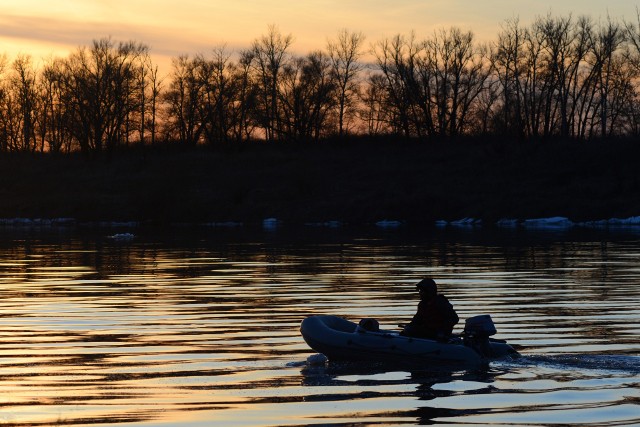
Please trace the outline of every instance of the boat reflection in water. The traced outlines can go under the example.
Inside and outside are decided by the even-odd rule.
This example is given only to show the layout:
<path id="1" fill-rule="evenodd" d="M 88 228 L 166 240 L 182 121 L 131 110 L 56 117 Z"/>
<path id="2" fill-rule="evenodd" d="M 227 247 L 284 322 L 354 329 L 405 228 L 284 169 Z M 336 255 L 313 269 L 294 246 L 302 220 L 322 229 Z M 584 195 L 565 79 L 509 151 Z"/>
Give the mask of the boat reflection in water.
<path id="1" fill-rule="evenodd" d="M 408 420 L 414 419 L 416 424 L 427 425 L 438 424 L 437 419 L 462 418 L 486 414 L 490 408 L 451 408 L 442 406 L 440 402 L 462 395 L 474 395 L 481 399 L 483 395 L 499 391 L 494 385 L 499 377 L 508 373 L 508 368 L 485 367 L 476 369 L 454 369 L 445 365 L 425 363 L 421 368 L 416 362 L 399 369 L 398 363 L 390 362 L 361 362 L 345 361 L 320 363 L 317 359 L 314 363 L 307 363 L 302 369 L 303 385 L 313 390 L 318 390 L 317 394 L 305 396 L 305 403 L 359 402 L 353 405 L 361 410 L 364 405 L 368 407 L 368 420 L 384 423 L 404 423 Z M 342 416 L 329 414 L 323 418 L 325 422 L 339 423 Z M 395 400 L 412 400 L 416 403 L 412 407 L 394 405 Z M 342 394 L 334 392 L 325 394 L 320 390 L 337 390 L 342 390 Z"/>

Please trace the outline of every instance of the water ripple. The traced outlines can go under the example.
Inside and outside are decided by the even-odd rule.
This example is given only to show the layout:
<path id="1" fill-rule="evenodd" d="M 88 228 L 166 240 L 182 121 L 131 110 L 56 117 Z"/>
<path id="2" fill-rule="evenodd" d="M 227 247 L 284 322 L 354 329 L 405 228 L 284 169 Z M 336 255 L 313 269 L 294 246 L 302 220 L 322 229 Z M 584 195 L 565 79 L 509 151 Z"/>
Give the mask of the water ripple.
<path id="1" fill-rule="evenodd" d="M 0 422 L 16 425 L 90 424 L 294 426 L 317 425 L 414 425 L 419 424 L 494 425 L 572 425 L 611 426 L 639 424 L 640 368 L 639 241 L 508 241 L 501 244 L 430 237 L 410 244 L 382 238 L 330 238 L 311 242 L 225 239 L 193 239 L 196 245 L 139 238 L 127 244 L 105 244 L 103 237 L 73 236 L 6 240 L 0 250 Z M 312 353 L 298 334 L 299 321 L 311 314 L 337 314 L 354 320 L 374 316 L 388 329 L 411 318 L 416 307 L 415 283 L 425 275 L 434 275 L 462 318 L 489 312 L 498 326 L 498 335 L 522 349 L 522 359 L 495 363 L 486 371 L 443 372 L 366 364 L 306 363 Z"/>

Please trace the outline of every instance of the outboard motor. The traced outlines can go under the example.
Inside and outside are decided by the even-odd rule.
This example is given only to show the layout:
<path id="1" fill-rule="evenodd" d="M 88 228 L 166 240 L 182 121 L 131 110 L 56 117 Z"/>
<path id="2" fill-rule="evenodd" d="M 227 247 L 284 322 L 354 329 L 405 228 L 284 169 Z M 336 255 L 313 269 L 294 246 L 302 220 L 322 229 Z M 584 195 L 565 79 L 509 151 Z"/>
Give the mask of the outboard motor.
<path id="1" fill-rule="evenodd" d="M 492 352 L 489 337 L 497 333 L 495 326 L 490 316 L 491 315 L 479 315 L 466 319 L 463 335 L 463 341 L 464 345 L 470 347 L 483 357 L 492 357 Z"/>

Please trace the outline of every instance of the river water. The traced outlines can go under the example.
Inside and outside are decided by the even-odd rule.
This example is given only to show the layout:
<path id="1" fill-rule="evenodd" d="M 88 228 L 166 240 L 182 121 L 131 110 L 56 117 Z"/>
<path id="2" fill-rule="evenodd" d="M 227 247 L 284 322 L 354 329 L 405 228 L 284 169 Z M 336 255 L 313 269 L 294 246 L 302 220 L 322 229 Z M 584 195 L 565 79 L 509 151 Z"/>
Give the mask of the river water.
<path id="1" fill-rule="evenodd" d="M 416 425 L 621 426 L 640 425 L 640 232 L 567 231 L 563 232 L 408 230 L 381 231 L 308 228 L 282 231 L 177 228 L 163 233 L 133 230 L 133 237 L 102 229 L 0 230 L 0 423 L 26 426 L 108 424 L 151 426 L 331 426 Z M 336 314 L 352 320 L 375 316 L 383 327 L 392 329 L 413 316 L 417 300 L 414 284 L 427 275 L 435 278 L 462 318 L 491 313 L 500 337 L 521 348 L 521 359 L 492 362 L 488 369 L 477 371 L 441 371 L 429 366 L 411 371 L 372 364 L 317 364 L 306 361 L 314 353 L 299 336 L 299 321 L 311 314 Z"/>

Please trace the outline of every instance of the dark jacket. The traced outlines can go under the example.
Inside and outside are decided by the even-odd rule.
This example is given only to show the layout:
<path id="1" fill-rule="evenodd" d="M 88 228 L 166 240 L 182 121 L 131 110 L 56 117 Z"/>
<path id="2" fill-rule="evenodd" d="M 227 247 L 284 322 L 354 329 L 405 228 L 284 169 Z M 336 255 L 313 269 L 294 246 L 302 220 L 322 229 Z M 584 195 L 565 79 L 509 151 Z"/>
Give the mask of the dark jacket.
<path id="1" fill-rule="evenodd" d="M 450 337 L 454 326 L 458 323 L 459 318 L 453 307 L 446 297 L 439 294 L 430 299 L 420 301 L 417 312 L 410 323 L 405 328 L 401 335 L 423 338 L 440 339 L 446 339 Z"/>

